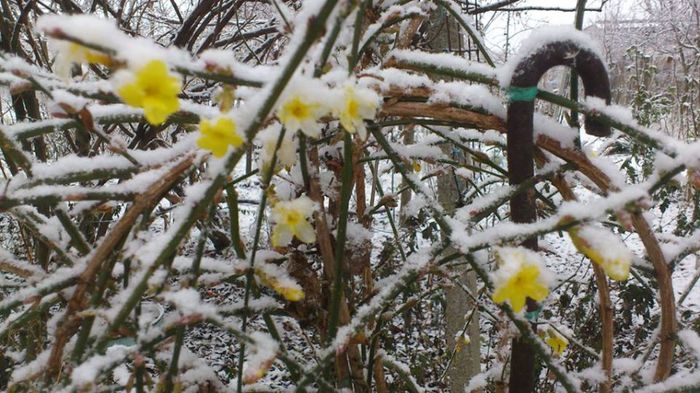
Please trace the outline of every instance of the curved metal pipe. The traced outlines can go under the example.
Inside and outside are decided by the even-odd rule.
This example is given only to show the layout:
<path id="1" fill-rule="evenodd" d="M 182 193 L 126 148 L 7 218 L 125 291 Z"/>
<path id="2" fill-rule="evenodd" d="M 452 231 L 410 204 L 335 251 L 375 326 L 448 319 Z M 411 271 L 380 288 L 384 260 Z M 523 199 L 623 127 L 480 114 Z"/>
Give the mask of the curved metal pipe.
<path id="1" fill-rule="evenodd" d="M 598 97 L 610 104 L 610 87 L 606 68 L 603 62 L 595 53 L 573 41 L 567 40 L 547 44 L 533 54 L 523 58 L 515 68 L 510 85 L 510 100 L 507 113 L 507 149 L 509 181 L 511 185 L 518 185 L 534 176 L 533 154 L 534 146 L 534 99 L 537 93 L 537 84 L 544 73 L 552 67 L 563 65 L 575 69 L 582 79 L 586 96 Z M 510 392 L 515 393 L 533 392 L 534 388 L 535 353 L 530 343 L 517 338 L 513 342 L 511 355 Z M 511 219 L 518 223 L 528 223 L 536 221 L 536 208 L 533 187 L 515 196 L 510 201 Z M 611 128 L 592 117 L 587 116 L 585 120 L 585 129 L 588 134 L 598 136 L 610 136 Z M 538 248 L 536 236 L 523 241 L 524 246 L 534 250 Z M 528 298 L 527 311 L 535 315 L 540 306 Z"/>
<path id="2" fill-rule="evenodd" d="M 586 95 L 601 98 L 608 104 L 610 103 L 610 89 L 606 67 L 596 54 L 572 41 L 551 42 L 535 53 L 522 59 L 515 69 L 511 80 L 510 89 L 521 94 L 512 94 L 507 113 L 507 148 L 509 180 L 511 184 L 519 184 L 533 176 L 533 149 L 534 141 L 533 132 L 534 94 L 526 94 L 535 91 L 539 80 L 546 71 L 555 66 L 564 65 L 575 69 L 582 79 Z M 522 193 L 511 200 L 511 219 L 516 222 L 535 222 L 535 206 L 532 192 Z M 588 115 L 585 120 L 585 129 L 588 134 L 598 136 L 610 136 L 611 128 Z M 536 239 L 531 248 L 536 249 Z"/>

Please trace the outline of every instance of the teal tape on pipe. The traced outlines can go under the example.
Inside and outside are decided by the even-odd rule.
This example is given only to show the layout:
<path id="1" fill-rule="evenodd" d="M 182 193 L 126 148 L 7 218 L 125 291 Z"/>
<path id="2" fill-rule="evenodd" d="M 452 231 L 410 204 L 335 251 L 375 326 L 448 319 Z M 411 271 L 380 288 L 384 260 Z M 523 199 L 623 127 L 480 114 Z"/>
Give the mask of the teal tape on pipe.
<path id="1" fill-rule="evenodd" d="M 508 97 L 510 102 L 523 101 L 528 102 L 534 100 L 538 92 L 537 86 L 523 87 L 512 86 L 508 88 Z"/>
<path id="2" fill-rule="evenodd" d="M 541 307 L 533 311 L 523 313 L 526 320 L 533 322 L 536 321 L 538 317 L 542 310 L 542 307 Z"/>

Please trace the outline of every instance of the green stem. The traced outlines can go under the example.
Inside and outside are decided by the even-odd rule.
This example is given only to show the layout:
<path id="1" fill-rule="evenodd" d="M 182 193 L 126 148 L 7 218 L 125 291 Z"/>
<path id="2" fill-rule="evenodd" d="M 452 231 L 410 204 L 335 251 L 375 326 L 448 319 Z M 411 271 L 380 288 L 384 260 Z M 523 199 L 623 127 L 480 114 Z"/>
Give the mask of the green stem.
<path id="1" fill-rule="evenodd" d="M 245 253 L 244 244 L 240 236 L 240 232 L 238 210 L 238 195 L 233 185 L 230 184 L 225 187 L 226 191 L 226 196 L 227 206 L 229 210 L 230 230 L 231 244 L 238 258 L 243 260 L 245 257 Z"/>
<path id="2" fill-rule="evenodd" d="M 270 161 L 263 175 L 261 200 L 258 208 L 256 226 L 248 268 L 246 272 L 246 281 L 244 297 L 244 309 L 248 309 L 254 279 L 255 267 L 255 259 L 259 244 L 267 203 L 271 180 L 277 163 L 277 154 L 283 142 L 286 130 L 283 126 L 279 135 Z M 243 375 L 243 368 L 245 357 L 245 351 L 246 343 L 241 341 L 239 350 L 238 365 L 237 392 L 242 393 Z M 241 324 L 243 333 L 247 332 L 248 316 L 246 312 L 243 316 Z"/>
<path id="3" fill-rule="evenodd" d="M 578 74 L 574 68 L 571 68 L 570 75 L 570 99 L 577 103 L 578 99 L 579 81 Z M 586 0 L 578 0 L 576 7 L 575 21 L 574 25 L 577 30 L 582 30 L 583 20 L 585 10 Z M 577 129 L 580 127 L 578 119 L 579 112 L 574 109 L 570 111 L 570 118 L 569 125 Z M 580 138 L 576 139 L 578 149 L 580 147 Z"/>
<path id="4" fill-rule="evenodd" d="M 327 339 L 330 340 L 335 336 L 338 328 L 342 296 L 344 291 L 343 284 L 343 264 L 347 231 L 349 204 L 353 186 L 353 175 L 352 138 L 350 133 L 344 132 L 344 155 L 341 182 L 340 205 L 340 211 L 335 245 L 334 266 L 334 280 L 329 311 L 328 334 Z"/>
<path id="5" fill-rule="evenodd" d="M 409 174 L 410 173 L 401 159 L 391 146 L 379 128 L 374 127 L 370 127 L 370 129 L 375 138 L 387 155 L 388 155 L 395 167 L 401 174 L 406 183 L 417 193 L 421 194 L 428 201 L 432 201 L 435 203 L 429 203 L 427 207 L 432 213 L 433 217 L 441 228 L 445 233 L 447 238 L 452 232 L 451 228 L 444 219 L 444 213 L 437 203 L 432 197 L 425 192 L 423 188 L 418 185 Z"/>
<path id="6" fill-rule="evenodd" d="M 316 65 L 314 71 L 314 77 L 318 78 L 324 73 L 324 69 L 343 25 L 344 20 L 348 17 L 352 10 L 355 6 L 355 2 L 348 2 L 347 7 L 343 12 L 339 13 L 335 21 L 332 29 L 329 35 L 327 35 L 319 60 Z M 300 145 L 301 143 L 301 137 L 300 139 Z"/>
<path id="7" fill-rule="evenodd" d="M 78 228 L 73 222 L 66 212 L 62 208 L 58 208 L 54 210 L 54 212 L 61 223 L 68 233 L 71 238 L 71 244 L 77 249 L 82 257 L 90 252 L 91 248 L 87 241 L 82 234 Z"/>
<path id="8" fill-rule="evenodd" d="M 10 211 L 14 217 L 29 229 L 39 241 L 55 252 L 58 257 L 68 266 L 75 266 L 75 261 L 72 255 L 65 251 L 61 245 L 56 243 L 45 235 L 40 228 L 46 224 L 46 219 L 39 213 L 25 210 L 20 208 L 17 208 Z"/>
<path id="9" fill-rule="evenodd" d="M 9 159 L 20 167 L 26 172 L 28 177 L 32 177 L 32 166 L 31 161 L 18 146 L 14 142 L 12 138 L 8 137 L 0 128 L 0 146 L 2 149 L 4 154 L 8 156 Z"/>
<path id="10" fill-rule="evenodd" d="M 359 56 L 359 43 L 362 35 L 362 31 L 364 20 L 364 16 L 368 0 L 360 0 L 360 4 L 354 24 L 353 37 L 351 49 L 348 63 L 348 72 L 351 74 L 358 60 Z"/>
<path id="11" fill-rule="evenodd" d="M 171 362 L 166 375 L 164 384 L 165 392 L 169 392 L 173 391 L 173 379 L 178 373 L 178 366 L 180 354 L 184 341 L 184 337 L 187 330 L 184 325 L 181 325 L 176 328 L 175 337 L 175 341 L 171 358 Z M 202 220 L 203 224 L 195 252 L 195 256 L 192 265 L 192 277 L 188 286 L 196 288 L 200 270 L 200 266 L 207 240 L 207 234 L 209 227 L 208 223 L 210 222 L 206 217 Z M 214 208 L 209 210 L 209 215 L 213 214 Z"/>

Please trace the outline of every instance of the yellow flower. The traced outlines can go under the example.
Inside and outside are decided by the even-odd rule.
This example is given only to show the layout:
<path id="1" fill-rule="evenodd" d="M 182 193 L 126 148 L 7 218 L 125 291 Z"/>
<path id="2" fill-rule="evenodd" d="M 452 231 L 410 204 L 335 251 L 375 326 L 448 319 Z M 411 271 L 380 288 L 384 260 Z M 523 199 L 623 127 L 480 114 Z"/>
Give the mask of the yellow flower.
<path id="1" fill-rule="evenodd" d="M 347 84 L 344 89 L 342 99 L 339 105 L 334 110 L 334 114 L 339 118 L 340 123 L 347 132 L 352 133 L 358 133 L 361 139 L 366 140 L 367 132 L 364 120 L 374 118 L 377 110 L 379 99 L 376 93 L 370 89 L 358 88 L 352 84 Z"/>
<path id="2" fill-rule="evenodd" d="M 58 74 L 65 77 L 70 77 L 72 65 L 76 63 L 79 64 L 85 63 L 96 64 L 101 64 L 107 66 L 111 66 L 113 62 L 112 58 L 105 54 L 88 48 L 76 43 L 64 41 L 56 41 L 55 46 L 58 52 L 54 65 L 57 73 Z"/>
<path id="3" fill-rule="evenodd" d="M 471 340 L 469 336 L 465 330 L 462 334 L 458 334 L 455 338 L 456 342 L 455 345 L 455 351 L 460 353 L 464 346 L 470 345 L 471 341 Z"/>
<path id="4" fill-rule="evenodd" d="M 148 122 L 153 125 L 157 125 L 163 123 L 168 117 L 179 109 L 178 95 L 181 88 L 181 80 L 169 72 L 166 64 L 160 60 L 152 60 L 130 77 L 130 81 L 120 86 L 117 91 L 118 94 L 127 105 L 143 108 L 145 117 Z"/>
<path id="5" fill-rule="evenodd" d="M 502 303 L 508 301 L 515 312 L 519 312 L 524 306 L 528 297 L 536 301 L 540 301 L 546 298 L 549 292 L 546 281 L 541 269 L 538 255 L 532 251 L 522 248 L 502 248 L 497 250 L 497 257 L 501 265 L 495 275 L 495 282 L 496 286 L 492 298 L 497 303 Z"/>
<path id="6" fill-rule="evenodd" d="M 605 272 L 612 280 L 623 281 L 628 279 L 632 257 L 632 253 L 619 238 L 609 231 L 602 228 L 590 226 L 579 226 L 571 228 L 568 232 L 573 243 L 578 250 L 585 255 L 592 261 L 602 267 Z"/>
<path id="7" fill-rule="evenodd" d="M 256 138 L 256 143 L 262 148 L 259 157 L 259 166 L 262 168 L 268 167 L 273 157 L 274 152 L 277 145 L 281 130 L 281 126 L 276 122 L 269 127 L 259 132 Z M 276 155 L 276 170 L 280 168 L 285 168 L 289 170 L 293 167 L 297 160 L 297 148 L 298 144 L 292 132 L 286 131 Z"/>
<path id="8" fill-rule="evenodd" d="M 264 376 L 272 365 L 279 351 L 279 346 L 276 341 L 264 333 L 258 332 L 253 332 L 250 335 L 254 342 L 251 349 L 243 370 L 243 382 L 246 384 L 254 383 Z"/>
<path id="9" fill-rule="evenodd" d="M 546 331 L 539 334 L 542 336 L 544 336 L 545 342 L 551 347 L 553 352 L 556 356 L 560 356 L 567 349 L 569 342 L 567 338 L 560 334 L 560 333 L 550 326 L 546 330 Z"/>
<path id="10" fill-rule="evenodd" d="M 328 113 L 328 106 L 323 104 L 325 100 L 329 100 L 331 95 L 329 90 L 325 84 L 316 79 L 308 79 L 304 78 L 295 81 L 289 88 L 287 93 L 284 94 L 277 109 L 277 118 L 291 134 L 300 129 L 304 134 L 315 138 L 319 136 L 321 131 L 320 119 Z"/>
<path id="11" fill-rule="evenodd" d="M 305 295 L 303 289 L 289 277 L 278 267 L 275 265 L 265 264 L 257 267 L 256 266 L 255 273 L 261 283 L 268 287 L 273 289 L 287 300 L 294 302 L 302 300 Z"/>
<path id="12" fill-rule="evenodd" d="M 304 243 L 310 243 L 315 242 L 316 238 L 314 229 L 307 220 L 313 213 L 315 209 L 315 203 L 305 195 L 294 200 L 277 202 L 272 209 L 272 220 L 275 224 L 272 233 L 272 245 L 275 247 L 283 247 L 290 243 L 294 236 Z"/>
<path id="13" fill-rule="evenodd" d="M 254 370 L 250 370 L 246 369 L 243 380 L 244 384 L 251 384 L 256 382 L 262 378 L 263 377 L 264 377 L 267 372 L 267 368 L 259 368 Z"/>
<path id="14" fill-rule="evenodd" d="M 200 136 L 197 141 L 197 144 L 200 148 L 211 151 L 215 157 L 223 157 L 227 151 L 229 146 L 236 148 L 240 147 L 244 141 L 240 134 L 238 134 L 236 124 L 232 118 L 222 116 L 217 118 L 215 122 L 205 119 L 201 120 L 200 125 Z"/>

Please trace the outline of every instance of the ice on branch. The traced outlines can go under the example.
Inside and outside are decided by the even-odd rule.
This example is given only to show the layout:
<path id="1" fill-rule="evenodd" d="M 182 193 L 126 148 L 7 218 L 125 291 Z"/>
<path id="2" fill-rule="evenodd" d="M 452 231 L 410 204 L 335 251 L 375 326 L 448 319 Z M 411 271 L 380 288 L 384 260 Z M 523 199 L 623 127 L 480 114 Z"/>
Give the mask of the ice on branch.
<path id="1" fill-rule="evenodd" d="M 493 273 L 495 288 L 492 298 L 496 303 L 503 303 L 507 300 L 515 312 L 522 311 L 528 297 L 537 301 L 545 300 L 549 292 L 549 274 L 537 253 L 522 247 L 505 247 L 496 249 L 496 256 L 499 269 Z"/>
<path id="2" fill-rule="evenodd" d="M 290 201 L 278 201 L 272 208 L 271 218 L 275 225 L 272 232 L 272 245 L 275 247 L 283 247 L 289 244 L 294 237 L 305 243 L 311 243 L 315 241 L 316 237 L 314 229 L 307 220 L 311 217 L 316 209 L 316 204 L 309 198 L 304 195 L 298 198 Z"/>
<path id="3" fill-rule="evenodd" d="M 169 72 L 168 67 L 162 60 L 152 60 L 136 71 L 126 70 L 120 70 L 115 74 L 114 79 L 118 95 L 127 105 L 143 108 L 146 120 L 153 125 L 162 124 L 168 117 L 179 109 L 178 95 L 181 89 L 181 82 L 179 78 Z"/>
<path id="4" fill-rule="evenodd" d="M 618 281 L 623 281 L 628 279 L 632 257 L 632 253 L 621 240 L 614 234 L 604 228 L 587 225 L 571 228 L 568 232 L 575 247 L 595 263 L 602 267 L 607 275 L 612 279 Z"/>
<path id="5" fill-rule="evenodd" d="M 362 140 L 366 139 L 367 135 L 367 130 L 364 121 L 374 119 L 380 100 L 378 95 L 372 90 L 359 87 L 351 83 L 347 83 L 343 88 L 337 103 L 334 105 L 333 112 L 334 116 L 338 117 L 343 128 L 350 133 L 357 133 Z"/>
<path id="6" fill-rule="evenodd" d="M 332 95 L 327 86 L 320 81 L 315 79 L 305 79 L 296 81 L 281 98 L 277 111 L 277 116 L 279 120 L 289 132 L 293 133 L 300 130 L 309 137 L 317 138 L 321 132 L 321 128 L 320 121 L 322 117 L 329 113 L 330 108 L 323 103 Z"/>
<path id="7" fill-rule="evenodd" d="M 221 116 L 215 119 L 202 119 L 200 123 L 200 136 L 197 140 L 197 145 L 201 148 L 212 152 L 215 157 L 223 157 L 231 145 L 234 149 L 241 146 L 244 142 L 243 137 L 238 133 L 236 124 L 233 118 L 225 116 Z"/>

